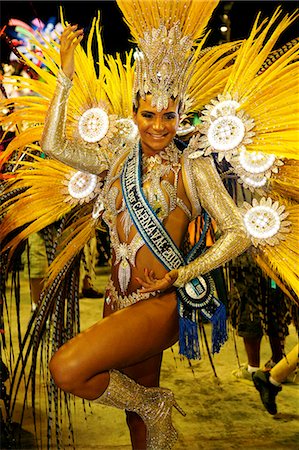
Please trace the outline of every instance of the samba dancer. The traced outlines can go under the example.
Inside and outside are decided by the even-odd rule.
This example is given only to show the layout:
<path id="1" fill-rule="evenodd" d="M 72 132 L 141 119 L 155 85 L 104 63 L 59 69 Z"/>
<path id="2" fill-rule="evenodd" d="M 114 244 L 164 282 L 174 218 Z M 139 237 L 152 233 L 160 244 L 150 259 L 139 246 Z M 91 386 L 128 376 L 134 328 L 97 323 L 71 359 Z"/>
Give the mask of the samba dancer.
<path id="1" fill-rule="evenodd" d="M 177 290 L 198 275 L 203 275 L 244 251 L 250 244 L 238 209 L 226 191 L 210 158 L 199 158 L 190 164 L 188 147 L 183 153 L 177 146 L 174 140 L 178 128 L 183 91 L 173 95 L 170 85 L 177 87 L 179 74 L 173 72 L 171 81 L 164 91 L 154 96 L 154 85 L 144 96 L 139 89 L 136 93 L 136 103 L 133 115 L 140 134 L 140 146 L 135 147 L 132 152 L 118 150 L 118 157 L 109 167 L 105 166 L 105 159 L 96 145 L 85 146 L 74 140 L 66 139 L 64 128 L 68 98 L 75 68 L 74 57 L 75 48 L 83 40 L 83 31 L 75 26 L 68 25 L 61 36 L 61 71 L 58 77 L 57 87 L 49 111 L 42 140 L 42 148 L 47 154 L 79 169 L 96 174 L 106 180 L 101 197 L 105 209 L 103 218 L 109 227 L 112 247 L 112 274 L 107 288 L 103 319 L 73 338 L 59 349 L 50 361 L 50 369 L 55 382 L 63 390 L 86 399 L 126 410 L 133 448 L 144 448 L 157 449 L 171 448 L 177 438 L 177 434 L 171 422 L 171 408 L 177 406 L 172 391 L 158 387 L 163 351 L 177 342 L 179 334 L 179 319 Z M 140 187 L 145 197 L 144 209 L 149 205 L 173 242 L 173 253 L 170 259 L 170 270 L 157 258 L 144 240 L 147 231 L 130 216 L 122 191 L 126 185 L 138 183 L 138 177 L 134 177 L 134 169 L 142 166 Z M 176 258 L 179 262 L 179 253 L 190 221 L 201 213 L 203 207 L 214 218 L 222 235 L 212 248 L 189 264 L 185 265 L 171 264 Z M 133 209 L 143 199 L 126 199 Z M 121 181 L 121 173 L 127 169 L 128 177 Z M 145 217 L 136 210 L 136 216 Z M 149 224 L 151 230 L 156 228 Z"/>

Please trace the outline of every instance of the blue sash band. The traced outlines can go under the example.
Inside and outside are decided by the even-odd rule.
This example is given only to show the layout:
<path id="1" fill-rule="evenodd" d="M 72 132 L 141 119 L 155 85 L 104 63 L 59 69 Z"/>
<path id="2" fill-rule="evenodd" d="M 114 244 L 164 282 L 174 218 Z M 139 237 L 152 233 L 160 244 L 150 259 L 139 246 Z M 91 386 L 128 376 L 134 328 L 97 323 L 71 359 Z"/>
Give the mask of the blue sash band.
<path id="1" fill-rule="evenodd" d="M 136 228 L 148 247 L 167 270 L 177 269 L 196 258 L 202 251 L 203 236 L 187 256 L 186 260 L 158 218 L 148 202 L 142 189 L 141 176 L 142 172 L 141 163 L 141 148 L 139 144 L 128 157 L 122 171 L 121 180 L 123 196 L 129 213 Z M 221 345 L 227 340 L 226 327 L 226 319 L 225 308 L 215 295 L 215 289 L 213 280 L 208 274 L 191 280 L 184 288 L 178 288 L 178 307 L 180 319 L 180 336 L 179 340 L 180 352 L 189 359 L 200 359 L 200 354 L 198 336 L 198 311 L 213 324 L 212 341 L 212 353 L 219 352 Z M 204 228 L 207 232 L 209 220 L 207 215 Z"/>

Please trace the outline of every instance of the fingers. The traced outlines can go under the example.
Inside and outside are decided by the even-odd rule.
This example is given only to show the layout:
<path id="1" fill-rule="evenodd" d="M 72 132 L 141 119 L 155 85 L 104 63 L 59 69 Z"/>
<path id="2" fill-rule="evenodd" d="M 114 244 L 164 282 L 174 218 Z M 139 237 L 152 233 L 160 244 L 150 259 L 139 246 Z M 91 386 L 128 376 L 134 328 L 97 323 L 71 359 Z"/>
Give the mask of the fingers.
<path id="1" fill-rule="evenodd" d="M 61 36 L 61 46 L 66 50 L 69 48 L 73 48 L 77 46 L 82 40 L 84 36 L 84 32 L 83 29 L 78 29 L 78 25 L 68 25 L 64 30 Z"/>
<path id="2" fill-rule="evenodd" d="M 138 277 L 136 277 L 136 281 L 141 285 L 141 289 L 143 293 L 155 292 L 153 291 L 160 292 L 168 289 L 172 284 L 171 276 L 170 278 L 167 274 L 161 279 L 157 279 L 155 276 L 153 271 L 148 269 L 144 269 L 144 279 L 142 279 Z"/>
<path id="3" fill-rule="evenodd" d="M 143 292 L 151 292 L 155 290 L 156 290 L 156 285 L 159 280 L 156 280 L 154 277 L 154 273 L 152 270 L 144 269 L 144 279 L 142 279 L 138 277 L 136 277 L 136 281 L 140 284 L 142 288 L 141 288 Z"/>
<path id="4" fill-rule="evenodd" d="M 151 284 L 157 281 L 157 279 L 155 278 L 153 270 L 149 270 L 146 268 L 144 269 L 144 273 L 145 281 L 150 284 Z"/>

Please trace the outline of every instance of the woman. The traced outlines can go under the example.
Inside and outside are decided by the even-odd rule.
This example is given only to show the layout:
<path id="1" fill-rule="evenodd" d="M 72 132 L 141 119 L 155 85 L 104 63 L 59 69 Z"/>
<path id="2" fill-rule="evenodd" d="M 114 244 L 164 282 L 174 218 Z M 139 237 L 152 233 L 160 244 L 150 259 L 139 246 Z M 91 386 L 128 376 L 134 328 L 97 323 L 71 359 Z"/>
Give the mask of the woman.
<path id="1" fill-rule="evenodd" d="M 158 387 L 163 350 L 173 345 L 178 340 L 179 328 L 176 287 L 183 286 L 198 274 L 204 274 L 244 251 L 250 244 L 237 208 L 227 193 L 216 171 L 210 158 L 197 158 L 191 167 L 187 149 L 183 154 L 174 142 L 180 119 L 180 98 L 168 98 L 168 104 L 161 109 L 153 106 L 152 95 L 139 96 L 133 117 L 139 131 L 142 163 L 142 187 L 149 203 L 177 247 L 181 248 L 190 221 L 200 214 L 202 206 L 217 222 L 222 236 L 211 249 L 190 264 L 168 271 L 144 242 L 129 214 L 127 204 L 124 199 L 125 191 L 121 184 L 121 172 L 127 163 L 128 151 L 119 151 L 117 159 L 112 162 L 108 172 L 103 170 L 99 160 L 99 150 L 96 145 L 87 147 L 78 142 L 66 139 L 64 127 L 67 102 L 74 72 L 74 50 L 83 38 L 83 31 L 74 26 L 67 26 L 61 37 L 61 69 L 56 90 L 48 115 L 41 146 L 47 154 L 77 168 L 97 174 L 105 180 L 102 196 L 105 209 L 103 217 L 109 228 L 112 248 L 112 271 L 106 295 L 103 319 L 72 339 L 60 348 L 50 361 L 50 370 L 56 384 L 65 391 L 86 399 L 126 410 L 133 448 L 138 449 L 148 448 L 157 449 L 171 448 L 178 436 L 171 422 L 171 408 L 176 405 L 172 391 Z"/>

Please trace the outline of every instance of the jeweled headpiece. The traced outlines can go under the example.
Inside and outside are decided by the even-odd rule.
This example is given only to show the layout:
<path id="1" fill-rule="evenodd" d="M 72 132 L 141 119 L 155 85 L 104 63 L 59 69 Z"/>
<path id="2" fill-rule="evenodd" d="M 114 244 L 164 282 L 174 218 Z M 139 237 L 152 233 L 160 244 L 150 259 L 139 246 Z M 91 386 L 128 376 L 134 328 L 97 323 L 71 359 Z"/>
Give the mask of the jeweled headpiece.
<path id="1" fill-rule="evenodd" d="M 190 78 L 190 73 L 187 77 L 187 72 L 191 58 L 190 51 L 193 41 L 187 36 L 182 36 L 178 22 L 169 31 L 163 23 L 158 28 L 154 28 L 150 31 L 144 33 L 144 38 L 139 41 L 139 51 L 135 53 L 136 65 L 136 71 L 133 90 L 134 103 L 137 107 L 137 99 L 138 93 L 143 99 L 149 92 L 152 96 L 152 106 L 156 106 L 158 111 L 160 111 L 168 106 L 169 97 L 178 98 L 182 101 Z"/>
<path id="2" fill-rule="evenodd" d="M 116 0 L 130 29 L 131 33 L 137 44 L 138 49 L 135 53 L 136 68 L 133 92 L 135 106 L 138 106 L 138 96 L 144 98 L 146 94 L 152 94 L 152 105 L 159 111 L 167 107 L 170 98 L 175 98 L 181 101 L 183 110 L 189 81 L 192 75 L 193 50 L 198 44 L 197 40 L 202 38 L 204 30 L 219 0 L 204 1 L 200 0 L 150 0 Z"/>

